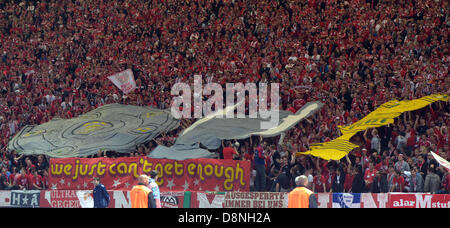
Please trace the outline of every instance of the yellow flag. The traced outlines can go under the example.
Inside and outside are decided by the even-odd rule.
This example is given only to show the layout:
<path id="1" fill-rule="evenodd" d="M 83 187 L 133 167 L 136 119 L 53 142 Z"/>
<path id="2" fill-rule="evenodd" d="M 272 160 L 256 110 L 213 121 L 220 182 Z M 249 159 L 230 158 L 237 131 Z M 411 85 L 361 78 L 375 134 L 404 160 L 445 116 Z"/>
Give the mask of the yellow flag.
<path id="1" fill-rule="evenodd" d="M 394 123 L 394 118 L 398 117 L 404 112 L 420 109 L 436 101 L 448 101 L 450 95 L 436 94 L 432 95 L 413 100 L 403 100 L 405 101 L 392 100 L 385 103 L 380 106 L 375 110 L 362 119 L 351 125 L 347 126 L 339 126 L 342 136 L 329 142 L 323 143 L 319 143 L 311 145 L 311 150 L 306 152 L 298 152 L 297 155 L 306 154 L 310 154 L 327 160 L 331 159 L 335 160 L 339 160 L 352 150 L 360 146 L 354 144 L 349 141 L 352 136 L 359 132 L 370 128 L 374 128 Z"/>
<path id="2" fill-rule="evenodd" d="M 312 150 L 305 152 L 298 152 L 297 155 L 301 155 L 301 154 L 305 155 L 310 154 L 314 156 L 320 157 L 327 160 L 331 159 L 334 160 L 338 160 L 343 157 L 348 153 L 359 146 L 350 142 L 349 139 L 345 138 L 349 135 L 345 136 L 342 136 L 333 140 L 328 142 L 320 143 L 313 144 L 310 146 Z"/>

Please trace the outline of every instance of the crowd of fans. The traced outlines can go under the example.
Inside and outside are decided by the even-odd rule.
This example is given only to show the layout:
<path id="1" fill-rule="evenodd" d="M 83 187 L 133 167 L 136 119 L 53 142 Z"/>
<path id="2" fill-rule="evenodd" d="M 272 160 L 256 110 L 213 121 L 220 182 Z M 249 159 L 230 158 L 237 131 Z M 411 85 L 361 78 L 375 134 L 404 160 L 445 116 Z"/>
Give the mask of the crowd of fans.
<path id="1" fill-rule="evenodd" d="M 0 1 L 0 145 L 2 156 L 2 188 L 45 188 L 46 172 L 46 157 L 22 156 L 7 150 L 8 141 L 25 125 L 42 124 L 56 117 L 72 118 L 105 104 L 117 103 L 169 108 L 172 100 L 171 85 L 180 81 L 193 83 L 193 74 L 202 74 L 204 83 L 213 81 L 224 85 L 229 82 L 280 82 L 281 108 L 294 112 L 308 101 L 320 100 L 326 103 L 318 114 L 299 124 L 285 135 L 280 144 L 276 138 L 262 140 L 263 148 L 266 153 L 264 180 L 255 178 L 255 190 L 283 191 L 293 187 L 292 178 L 301 173 L 309 174 L 314 191 L 355 192 L 415 191 L 436 192 L 449 191 L 449 174 L 428 154 L 432 150 L 448 160 L 450 133 L 449 103 L 437 102 L 424 109 L 403 114 L 393 125 L 360 133 L 352 140 L 362 146 L 340 161 L 326 161 L 308 156 L 295 157 L 295 152 L 309 150 L 309 144 L 331 140 L 339 136 L 338 125 L 348 125 L 364 117 L 381 104 L 392 99 L 414 99 L 436 93 L 449 93 L 450 78 L 448 74 L 449 52 L 449 39 L 448 0 L 406 0 L 390 1 L 368 0 L 277 0 L 224 0 L 184 1 L 159 0 L 145 1 L 120 0 L 116 1 L 52 0 L 34 1 Z M 125 96 L 106 77 L 126 69 L 132 69 L 138 87 L 134 92 Z M 182 127 L 138 148 L 132 156 L 149 154 L 157 144 L 171 145 Z M 236 148 L 240 153 L 237 159 L 248 159 L 254 162 L 254 146 L 246 139 Z M 194 120 L 186 119 L 181 122 L 183 127 L 189 126 Z M 113 151 L 107 156 L 117 156 Z"/>

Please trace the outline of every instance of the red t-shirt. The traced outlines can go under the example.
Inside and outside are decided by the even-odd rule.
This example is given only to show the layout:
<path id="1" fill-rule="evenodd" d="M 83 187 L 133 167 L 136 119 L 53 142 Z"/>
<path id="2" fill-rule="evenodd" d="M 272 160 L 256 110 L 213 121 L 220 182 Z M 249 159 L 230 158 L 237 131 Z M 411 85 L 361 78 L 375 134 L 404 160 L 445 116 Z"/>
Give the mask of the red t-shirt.
<path id="1" fill-rule="evenodd" d="M 344 190 L 347 192 L 349 192 L 352 186 L 353 180 L 355 175 L 346 174 L 344 185 Z"/>
<path id="2" fill-rule="evenodd" d="M 447 174 L 444 180 L 444 188 L 448 193 L 450 190 L 450 174 Z"/>
<path id="3" fill-rule="evenodd" d="M 375 168 L 371 171 L 370 169 L 367 169 L 364 176 L 364 180 L 368 181 L 373 182 L 373 180 L 375 176 L 377 170 Z"/>
<path id="4" fill-rule="evenodd" d="M 30 189 L 32 189 L 34 184 L 35 184 L 39 187 L 42 187 L 42 177 L 39 175 L 35 176 L 31 174 L 30 176 L 29 174 L 29 178 L 28 182 L 29 180 Z"/>
<path id="5" fill-rule="evenodd" d="M 410 146 L 411 147 L 415 145 L 415 142 L 416 138 L 415 140 L 416 133 L 414 129 L 411 129 L 410 133 L 410 137 L 407 140 L 407 146 Z"/>
<path id="6" fill-rule="evenodd" d="M 223 150 L 223 155 L 224 159 L 233 160 L 233 154 L 236 154 L 237 153 L 234 148 L 230 147 L 225 147 Z"/>
<path id="7" fill-rule="evenodd" d="M 26 170 L 27 170 L 27 174 L 30 174 L 33 168 L 34 169 L 35 169 L 35 165 L 31 164 L 33 165 L 27 165 Z"/>
<path id="8" fill-rule="evenodd" d="M 395 177 L 393 178 L 394 192 L 402 192 L 404 187 L 405 187 L 405 181 L 403 177 L 403 176 L 399 175 L 401 176 Z M 401 189 L 400 187 L 401 184 Z"/>
<path id="9" fill-rule="evenodd" d="M 315 192 L 323 192 L 326 190 L 323 187 L 323 185 L 325 182 L 326 181 L 324 176 L 322 174 L 319 179 L 318 175 L 317 177 L 316 175 L 313 180 L 315 187 Z"/>
<path id="10" fill-rule="evenodd" d="M 326 187 L 328 191 L 330 191 L 332 186 L 332 182 L 336 175 L 335 173 L 328 173 L 326 180 Z"/>
<path id="11" fill-rule="evenodd" d="M 17 180 L 16 182 L 18 186 L 25 186 L 23 187 L 28 188 L 28 177 L 25 175 L 19 175 L 17 176 Z"/>

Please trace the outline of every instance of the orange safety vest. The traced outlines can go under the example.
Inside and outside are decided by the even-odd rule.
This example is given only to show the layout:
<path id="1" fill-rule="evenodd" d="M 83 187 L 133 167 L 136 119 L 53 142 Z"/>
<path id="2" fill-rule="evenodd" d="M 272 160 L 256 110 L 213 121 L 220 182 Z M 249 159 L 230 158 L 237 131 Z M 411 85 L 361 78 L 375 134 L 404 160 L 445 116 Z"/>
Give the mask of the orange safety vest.
<path id="1" fill-rule="evenodd" d="M 297 187 L 288 194 L 288 208 L 309 208 L 309 199 L 311 195 L 314 193 L 305 187 Z"/>
<path id="2" fill-rule="evenodd" d="M 148 208 L 148 195 L 151 191 L 149 188 L 143 185 L 137 185 L 133 187 L 130 193 L 131 207 L 134 208 Z"/>

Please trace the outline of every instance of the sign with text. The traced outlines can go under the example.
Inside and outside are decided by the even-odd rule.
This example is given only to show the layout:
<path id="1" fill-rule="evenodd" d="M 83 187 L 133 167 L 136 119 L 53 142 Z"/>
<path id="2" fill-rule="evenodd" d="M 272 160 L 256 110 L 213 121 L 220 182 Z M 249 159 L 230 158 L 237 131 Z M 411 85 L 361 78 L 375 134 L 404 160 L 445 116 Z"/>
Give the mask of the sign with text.
<path id="1" fill-rule="evenodd" d="M 40 207 L 40 192 L 39 190 L 36 190 L 32 191 L 11 191 L 11 201 L 10 206 L 13 207 L 24 207 L 29 208 Z"/>
<path id="2" fill-rule="evenodd" d="M 51 189 L 64 190 L 82 190 L 93 189 L 93 177 L 100 177 L 102 182 L 108 190 L 131 190 L 132 187 L 137 184 L 137 177 L 142 174 L 149 175 L 152 170 L 156 170 L 160 173 L 157 182 L 161 191 L 249 191 L 250 177 L 250 162 L 246 161 L 223 160 L 213 159 L 190 159 L 184 160 L 154 159 L 146 157 L 125 157 L 121 158 L 62 158 L 50 159 L 50 168 L 49 183 Z"/>
<path id="3" fill-rule="evenodd" d="M 288 204 L 288 193 L 284 192 L 227 192 L 224 200 L 223 207 L 226 208 L 286 208 Z"/>

